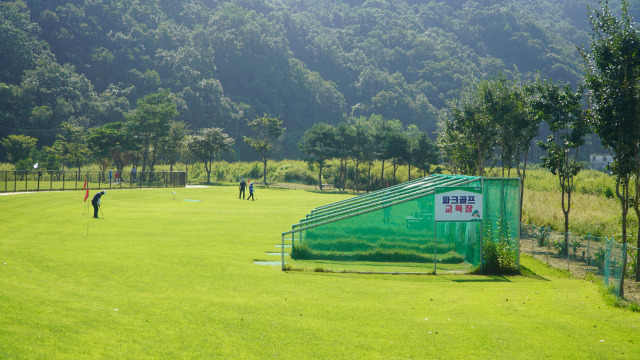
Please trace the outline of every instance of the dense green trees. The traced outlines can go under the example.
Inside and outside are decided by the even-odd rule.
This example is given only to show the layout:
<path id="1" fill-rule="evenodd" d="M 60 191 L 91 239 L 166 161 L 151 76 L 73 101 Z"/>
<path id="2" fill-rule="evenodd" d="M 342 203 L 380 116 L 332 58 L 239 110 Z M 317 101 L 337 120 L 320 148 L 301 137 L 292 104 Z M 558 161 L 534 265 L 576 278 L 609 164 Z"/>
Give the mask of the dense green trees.
<path id="1" fill-rule="evenodd" d="M 301 151 L 308 156 L 307 160 L 310 165 L 316 165 L 318 168 L 318 185 L 321 192 L 323 189 L 323 178 L 322 173 L 327 161 L 332 158 L 331 152 L 335 145 L 335 131 L 334 127 L 325 123 L 316 123 L 306 131 L 299 144 Z"/>
<path id="2" fill-rule="evenodd" d="M 406 129 L 396 120 L 389 120 L 379 115 L 373 115 L 369 117 L 351 118 L 347 121 L 334 126 L 323 123 L 316 124 L 306 131 L 299 145 L 301 150 L 307 155 L 308 164 L 318 166 L 318 183 L 323 184 L 322 172 L 329 160 L 333 159 L 337 160 L 338 175 L 334 181 L 335 186 L 342 189 L 348 187 L 358 191 L 363 188 L 367 191 L 386 186 L 391 179 L 391 185 L 397 183 L 396 174 L 399 165 L 409 165 L 409 179 L 411 179 L 411 166 L 421 169 L 425 173 L 429 171 L 431 166 L 439 163 L 439 153 L 436 146 L 425 132 L 421 131 L 415 126 L 411 126 Z M 376 160 L 381 162 L 380 182 L 373 185 L 371 172 L 373 164 Z M 393 174 L 390 179 L 386 179 L 384 174 L 385 166 L 390 160 Z M 361 166 L 367 166 L 367 171 L 363 178 L 361 172 Z M 350 162 L 353 166 L 353 173 L 349 174 L 347 168 Z"/>
<path id="3" fill-rule="evenodd" d="M 591 10 L 591 19 L 593 30 L 590 49 L 582 51 L 587 66 L 586 81 L 589 91 L 589 108 L 591 116 L 591 124 L 605 146 L 611 150 L 614 160 L 612 170 L 616 175 L 616 194 L 621 204 L 622 220 L 622 243 L 627 244 L 627 217 L 629 208 L 633 203 L 639 216 L 638 199 L 640 187 L 638 177 L 640 173 L 640 55 L 638 51 L 640 44 L 640 31 L 636 26 L 629 11 L 629 2 L 622 0 L 622 17 L 615 17 L 607 2 L 601 2 L 599 8 Z M 635 176 L 636 182 L 635 196 L 630 191 L 631 179 Z M 636 280 L 640 280 L 640 270 L 636 269 Z M 620 284 L 620 296 L 623 295 L 623 284 Z M 626 268 L 626 261 L 623 261 L 623 274 Z M 640 249 L 640 231 L 638 237 L 638 246 Z"/>
<path id="4" fill-rule="evenodd" d="M 563 253 L 568 255 L 569 245 L 569 216 L 571 208 L 571 196 L 575 188 L 574 181 L 575 176 L 582 170 L 583 164 L 577 160 L 579 148 L 585 142 L 584 137 L 589 132 L 586 115 L 582 103 L 582 88 L 575 93 L 569 84 L 557 84 L 549 81 L 541 82 L 536 83 L 536 96 L 531 102 L 531 107 L 536 116 L 547 124 L 552 132 L 546 141 L 539 141 L 540 146 L 547 153 L 541 158 L 542 166 L 558 177 L 561 193 L 561 200 L 562 210 L 565 218 L 564 225 L 564 242 Z"/>
<path id="5" fill-rule="evenodd" d="M 228 151 L 235 141 L 235 140 L 225 133 L 223 129 L 219 128 L 202 128 L 195 134 L 186 138 L 186 147 L 188 152 L 197 160 L 204 163 L 207 174 L 207 182 L 211 182 L 211 178 L 212 164 L 223 152 Z"/>
<path id="6" fill-rule="evenodd" d="M 176 96 L 177 119 L 195 129 L 221 126 L 237 139 L 249 133 L 244 121 L 265 113 L 277 115 L 288 130 L 281 155 L 298 156 L 297 141 L 315 123 L 339 124 L 349 117 L 366 117 L 375 113 L 389 119 L 397 119 L 405 126 L 414 125 L 430 134 L 436 130 L 438 111 L 479 78 L 513 73 L 514 65 L 527 80 L 539 73 L 556 81 L 576 82 L 580 77 L 580 62 L 574 47 L 587 41 L 586 3 L 576 0 L 515 0 L 508 4 L 495 0 L 450 1 L 446 2 L 393 0 L 324 2 L 311 0 L 245 1 L 134 1 L 20 0 L 0 3 L 0 124 L 2 135 L 33 130 L 55 130 L 64 120 L 86 128 L 122 120 L 141 98 L 167 89 Z M 235 153 L 242 160 L 256 156 L 244 142 L 237 143 Z M 37 134 L 39 147 L 52 145 L 54 137 Z"/>
<path id="7" fill-rule="evenodd" d="M 19 170 L 23 170 L 28 169 L 33 161 L 32 157 L 36 149 L 37 139 L 26 135 L 9 135 L 1 140 L 0 143 L 5 148 L 9 161 L 13 162 Z"/>
<path id="8" fill-rule="evenodd" d="M 129 114 L 128 118 L 130 125 L 130 129 L 141 145 L 142 157 L 143 164 L 142 169 L 143 172 L 147 171 L 147 165 L 150 171 L 154 170 L 155 161 L 160 149 L 160 145 L 163 139 L 168 136 L 171 128 L 171 122 L 177 114 L 177 107 L 174 101 L 173 96 L 168 90 L 158 93 L 152 94 L 138 100 L 138 106 L 134 111 Z"/>
<path id="9" fill-rule="evenodd" d="M 243 141 L 247 144 L 260 155 L 260 158 L 263 164 L 263 183 L 267 186 L 267 163 L 271 156 L 272 152 L 278 143 L 286 129 L 282 125 L 282 121 L 278 118 L 263 115 L 262 117 L 257 117 L 253 120 L 248 122 L 248 126 L 252 131 L 252 136 L 250 137 L 245 136 Z"/>

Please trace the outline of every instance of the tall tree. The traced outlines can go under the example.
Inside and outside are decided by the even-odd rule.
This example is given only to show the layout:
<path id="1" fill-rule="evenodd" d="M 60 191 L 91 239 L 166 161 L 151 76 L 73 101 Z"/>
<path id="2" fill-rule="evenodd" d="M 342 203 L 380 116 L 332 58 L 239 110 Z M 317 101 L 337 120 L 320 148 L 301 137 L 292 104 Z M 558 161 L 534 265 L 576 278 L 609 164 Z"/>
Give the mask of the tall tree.
<path id="1" fill-rule="evenodd" d="M 397 140 L 402 136 L 400 134 L 403 130 L 403 124 L 398 120 L 389 120 L 377 115 L 372 115 L 370 118 L 373 124 L 375 141 L 379 144 L 379 148 L 376 152 L 378 159 L 382 162 L 381 167 L 381 185 L 382 187 L 386 186 L 384 173 L 385 169 L 385 161 L 391 159 L 396 159 L 394 157 L 398 152 L 398 148 L 394 143 L 394 139 Z M 395 175 L 395 160 L 394 161 L 394 177 Z"/>
<path id="2" fill-rule="evenodd" d="M 419 169 L 422 170 L 423 176 L 430 172 L 431 166 L 439 163 L 439 152 L 437 146 L 430 138 L 426 132 L 417 130 L 413 130 L 410 126 L 410 146 L 409 150 L 410 154 L 410 164 Z"/>
<path id="3" fill-rule="evenodd" d="M 211 174 L 213 161 L 223 152 L 229 150 L 234 145 L 235 140 L 225 133 L 223 128 L 205 128 L 200 130 L 197 134 L 190 136 L 187 140 L 187 147 L 196 159 L 204 163 L 207 174 L 207 182 L 211 182 L 210 176 Z"/>
<path id="4" fill-rule="evenodd" d="M 565 232 L 563 252 L 567 255 L 569 244 L 569 216 L 571 208 L 571 199 L 572 193 L 575 188 L 574 181 L 575 177 L 583 167 L 578 160 L 578 148 L 584 144 L 584 137 L 588 131 L 588 124 L 582 108 L 582 91 L 574 92 L 569 84 L 558 84 L 548 81 L 538 82 L 538 97 L 534 100 L 532 107 L 538 117 L 546 122 L 552 132 L 546 141 L 540 141 L 539 145 L 547 153 L 542 158 L 542 165 L 558 177 L 561 193 L 561 200 L 562 210 L 565 218 L 564 223 Z"/>
<path id="5" fill-rule="evenodd" d="M 491 81 L 484 80 L 464 92 L 460 99 L 449 101 L 447 111 L 443 113 L 438 140 L 438 144 L 442 152 L 447 157 L 450 166 L 467 174 L 484 175 L 485 163 L 493 153 L 497 140 L 497 124 L 493 123 L 493 118 L 487 115 L 485 103 L 485 94 L 491 91 Z"/>
<path id="6" fill-rule="evenodd" d="M 90 152 L 86 142 L 86 129 L 80 126 L 75 125 L 69 122 L 65 122 L 61 125 L 62 133 L 55 136 L 57 139 L 54 143 L 53 148 L 56 149 L 59 159 L 63 166 L 72 167 L 77 167 L 79 175 L 82 166 L 89 162 Z"/>
<path id="7" fill-rule="evenodd" d="M 499 153 L 502 171 L 502 176 L 509 176 L 513 164 L 516 151 L 518 145 L 519 127 L 523 126 L 526 115 L 525 98 L 520 86 L 515 81 L 508 81 L 503 74 L 485 83 L 489 86 L 484 87 L 482 93 L 482 98 L 486 114 L 490 120 L 497 127 L 496 149 Z"/>
<path id="8" fill-rule="evenodd" d="M 163 156 L 169 163 L 171 172 L 173 172 L 173 168 L 178 159 L 184 145 L 184 140 L 188 133 L 187 124 L 181 121 L 170 121 L 170 128 L 167 136 L 161 139 L 160 144 L 160 149 Z"/>
<path id="9" fill-rule="evenodd" d="M 351 124 L 353 131 L 353 142 L 351 148 L 351 155 L 354 161 L 355 165 L 354 183 L 356 192 L 360 192 L 360 165 L 364 163 L 371 164 L 375 156 L 372 151 L 373 131 L 365 117 L 359 117 L 361 118 L 352 119 Z M 367 190 L 369 189 L 370 181 L 370 170 L 367 177 Z"/>
<path id="10" fill-rule="evenodd" d="M 138 145 L 132 133 L 126 128 L 126 124 L 122 122 L 114 122 L 103 125 L 102 127 L 91 129 L 87 137 L 87 144 L 95 159 L 102 164 L 108 164 L 112 162 L 116 167 L 116 171 L 122 171 L 131 159 L 131 153 L 137 150 Z"/>
<path id="11" fill-rule="evenodd" d="M 168 135 L 170 128 L 170 123 L 178 113 L 177 107 L 169 90 L 165 90 L 161 92 L 148 95 L 138 100 L 137 107 L 129 116 L 130 128 L 139 139 L 142 148 L 143 174 L 147 169 L 148 165 L 151 172 L 154 170 L 155 161 L 159 146 L 161 140 Z"/>
<path id="12" fill-rule="evenodd" d="M 349 158 L 353 155 L 353 145 L 355 141 L 355 129 L 350 123 L 339 123 L 335 129 L 335 146 L 331 155 L 339 160 L 339 174 L 338 187 L 345 191 L 347 180 L 347 166 Z"/>
<path id="13" fill-rule="evenodd" d="M 622 0 L 622 13 L 619 19 L 613 14 L 607 2 L 600 2 L 600 9 L 590 9 L 590 17 L 592 29 L 590 48 L 581 52 L 586 64 L 586 83 L 589 90 L 589 107 L 592 125 L 605 147 L 611 149 L 614 160 L 612 170 L 616 175 L 616 194 L 621 204 L 622 218 L 622 244 L 627 245 L 627 217 L 631 199 L 629 188 L 631 176 L 637 172 L 639 155 L 638 140 L 640 136 L 640 51 L 640 34 L 629 12 L 629 1 Z M 624 276 L 621 277 L 620 296 L 624 295 Z M 626 252 L 624 253 L 623 275 L 626 271 Z M 640 232 L 637 245 L 640 249 Z M 636 280 L 640 273 L 637 269 Z"/>
<path id="14" fill-rule="evenodd" d="M 244 142 L 260 154 L 263 164 L 263 181 L 266 187 L 267 183 L 267 163 L 270 157 L 276 141 L 280 140 L 285 130 L 282 126 L 282 121 L 277 118 L 269 117 L 266 115 L 261 116 L 248 123 L 249 126 L 254 133 L 254 137 L 244 137 Z"/>
<path id="15" fill-rule="evenodd" d="M 391 157 L 393 174 L 392 176 L 393 184 L 397 184 L 397 180 L 396 176 L 398 167 L 403 164 L 409 164 L 410 149 L 408 134 L 401 128 L 391 132 L 387 138 L 388 154 Z"/>
<path id="16" fill-rule="evenodd" d="M 318 165 L 318 185 L 321 192 L 323 189 L 322 173 L 327 161 L 330 157 L 332 150 L 335 146 L 336 137 L 334 127 L 325 123 L 316 123 L 304 133 L 303 137 L 298 145 L 301 151 L 308 156 L 307 162 Z"/>
<path id="17" fill-rule="evenodd" d="M 524 193 L 526 177 L 527 163 L 528 157 L 534 138 L 539 134 L 541 119 L 534 114 L 531 105 L 535 92 L 535 84 L 527 83 L 522 86 L 520 90 L 524 99 L 525 109 L 515 120 L 516 124 L 515 131 L 516 136 L 515 139 L 516 144 L 514 160 L 516 165 L 517 175 L 521 179 L 520 194 L 520 203 L 519 218 L 522 218 L 522 213 L 524 198 Z"/>

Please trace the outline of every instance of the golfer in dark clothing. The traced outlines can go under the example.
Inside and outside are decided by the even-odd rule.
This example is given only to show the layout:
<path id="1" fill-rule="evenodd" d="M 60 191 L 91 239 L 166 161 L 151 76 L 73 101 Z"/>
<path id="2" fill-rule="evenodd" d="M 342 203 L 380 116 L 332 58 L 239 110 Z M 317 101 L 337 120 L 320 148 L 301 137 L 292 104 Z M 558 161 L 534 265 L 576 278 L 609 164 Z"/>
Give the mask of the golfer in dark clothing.
<path id="1" fill-rule="evenodd" d="M 94 210 L 94 218 L 98 218 L 98 211 L 100 204 L 100 200 L 102 196 L 102 195 L 106 194 L 106 189 L 95 194 L 91 202 L 93 206 Z"/>
<path id="2" fill-rule="evenodd" d="M 254 201 L 255 200 L 254 195 L 254 188 L 253 183 L 250 183 L 249 188 L 249 197 L 247 197 L 247 201 L 248 200 L 250 199 Z"/>
<path id="3" fill-rule="evenodd" d="M 239 186 L 239 200 L 240 198 L 244 199 L 245 197 L 245 193 L 246 181 L 243 179 L 242 179 Z"/>

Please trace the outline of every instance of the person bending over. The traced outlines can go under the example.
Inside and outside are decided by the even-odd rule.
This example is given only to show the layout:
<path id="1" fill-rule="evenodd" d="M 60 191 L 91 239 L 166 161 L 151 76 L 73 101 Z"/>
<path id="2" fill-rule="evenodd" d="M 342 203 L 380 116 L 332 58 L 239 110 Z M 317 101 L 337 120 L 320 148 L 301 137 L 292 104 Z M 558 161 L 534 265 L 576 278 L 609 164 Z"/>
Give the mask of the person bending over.
<path id="1" fill-rule="evenodd" d="M 95 194 L 91 202 L 93 206 L 94 210 L 94 218 L 98 218 L 98 210 L 100 206 L 100 200 L 102 196 L 102 195 L 106 194 L 106 190 L 103 190 Z"/>

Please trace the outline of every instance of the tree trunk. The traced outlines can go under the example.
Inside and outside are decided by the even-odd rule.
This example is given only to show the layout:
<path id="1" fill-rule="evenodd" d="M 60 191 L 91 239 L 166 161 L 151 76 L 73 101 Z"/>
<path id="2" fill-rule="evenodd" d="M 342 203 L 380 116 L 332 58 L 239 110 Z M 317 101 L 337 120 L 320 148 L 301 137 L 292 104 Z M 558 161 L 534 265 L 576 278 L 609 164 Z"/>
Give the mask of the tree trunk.
<path id="1" fill-rule="evenodd" d="M 395 157 L 392 162 L 393 172 L 393 184 L 395 185 L 397 183 L 396 176 L 397 168 L 398 166 L 396 162 L 396 161 Z"/>
<path id="2" fill-rule="evenodd" d="M 371 160 L 368 164 L 367 184 L 367 187 L 366 192 L 368 193 L 371 189 L 371 170 L 373 163 Z"/>
<path id="3" fill-rule="evenodd" d="M 520 162 L 517 163 L 516 168 L 518 176 L 521 180 L 520 187 L 520 199 L 519 218 L 521 222 L 522 216 L 523 207 L 524 187 L 526 175 L 526 169 L 528 153 L 528 149 L 524 151 L 524 157 L 522 173 L 521 174 L 520 167 Z"/>
<path id="4" fill-rule="evenodd" d="M 640 192 L 640 170 L 637 170 L 635 176 L 635 194 L 633 205 L 635 211 L 638 219 L 640 219 L 640 199 L 638 195 Z M 640 221 L 638 226 L 636 246 L 637 250 L 636 251 L 636 258 L 635 281 L 640 283 L 640 266 L 638 266 L 638 261 L 640 258 Z"/>
<path id="5" fill-rule="evenodd" d="M 207 183 L 210 183 L 210 178 L 212 163 L 209 161 L 205 161 L 205 169 L 207 173 Z"/>
<path id="6" fill-rule="evenodd" d="M 318 182 L 320 191 L 323 191 L 322 182 L 322 174 L 323 166 L 321 165 L 319 165 L 319 169 Z"/>
<path id="7" fill-rule="evenodd" d="M 355 168 L 355 184 L 356 192 L 359 193 L 359 159 L 356 159 Z"/>
<path id="8" fill-rule="evenodd" d="M 627 248 L 626 247 L 627 241 L 627 218 L 629 206 L 629 181 L 630 183 L 629 175 L 622 179 L 621 180 L 619 174 L 616 182 L 616 192 L 617 196 L 621 203 L 622 213 L 622 233 L 623 247 Z M 627 253 L 628 252 L 624 251 L 623 258 L 622 271 L 622 275 L 620 281 L 620 289 L 619 296 L 621 299 L 624 295 L 624 274 L 626 273 Z M 620 186 L 622 186 L 622 195 L 620 192 Z"/>
<path id="9" fill-rule="evenodd" d="M 268 158 L 263 158 L 263 181 L 265 186 L 268 186 L 266 178 L 267 170 L 267 166 Z"/>
<path id="10" fill-rule="evenodd" d="M 564 216 L 564 239 L 563 254 L 568 254 L 569 244 L 569 216 L 571 204 L 571 196 L 572 184 L 567 185 L 567 181 L 571 182 L 571 180 L 566 178 L 561 178 L 562 204 L 562 209 Z M 565 201 L 565 195 L 567 200 Z"/>

